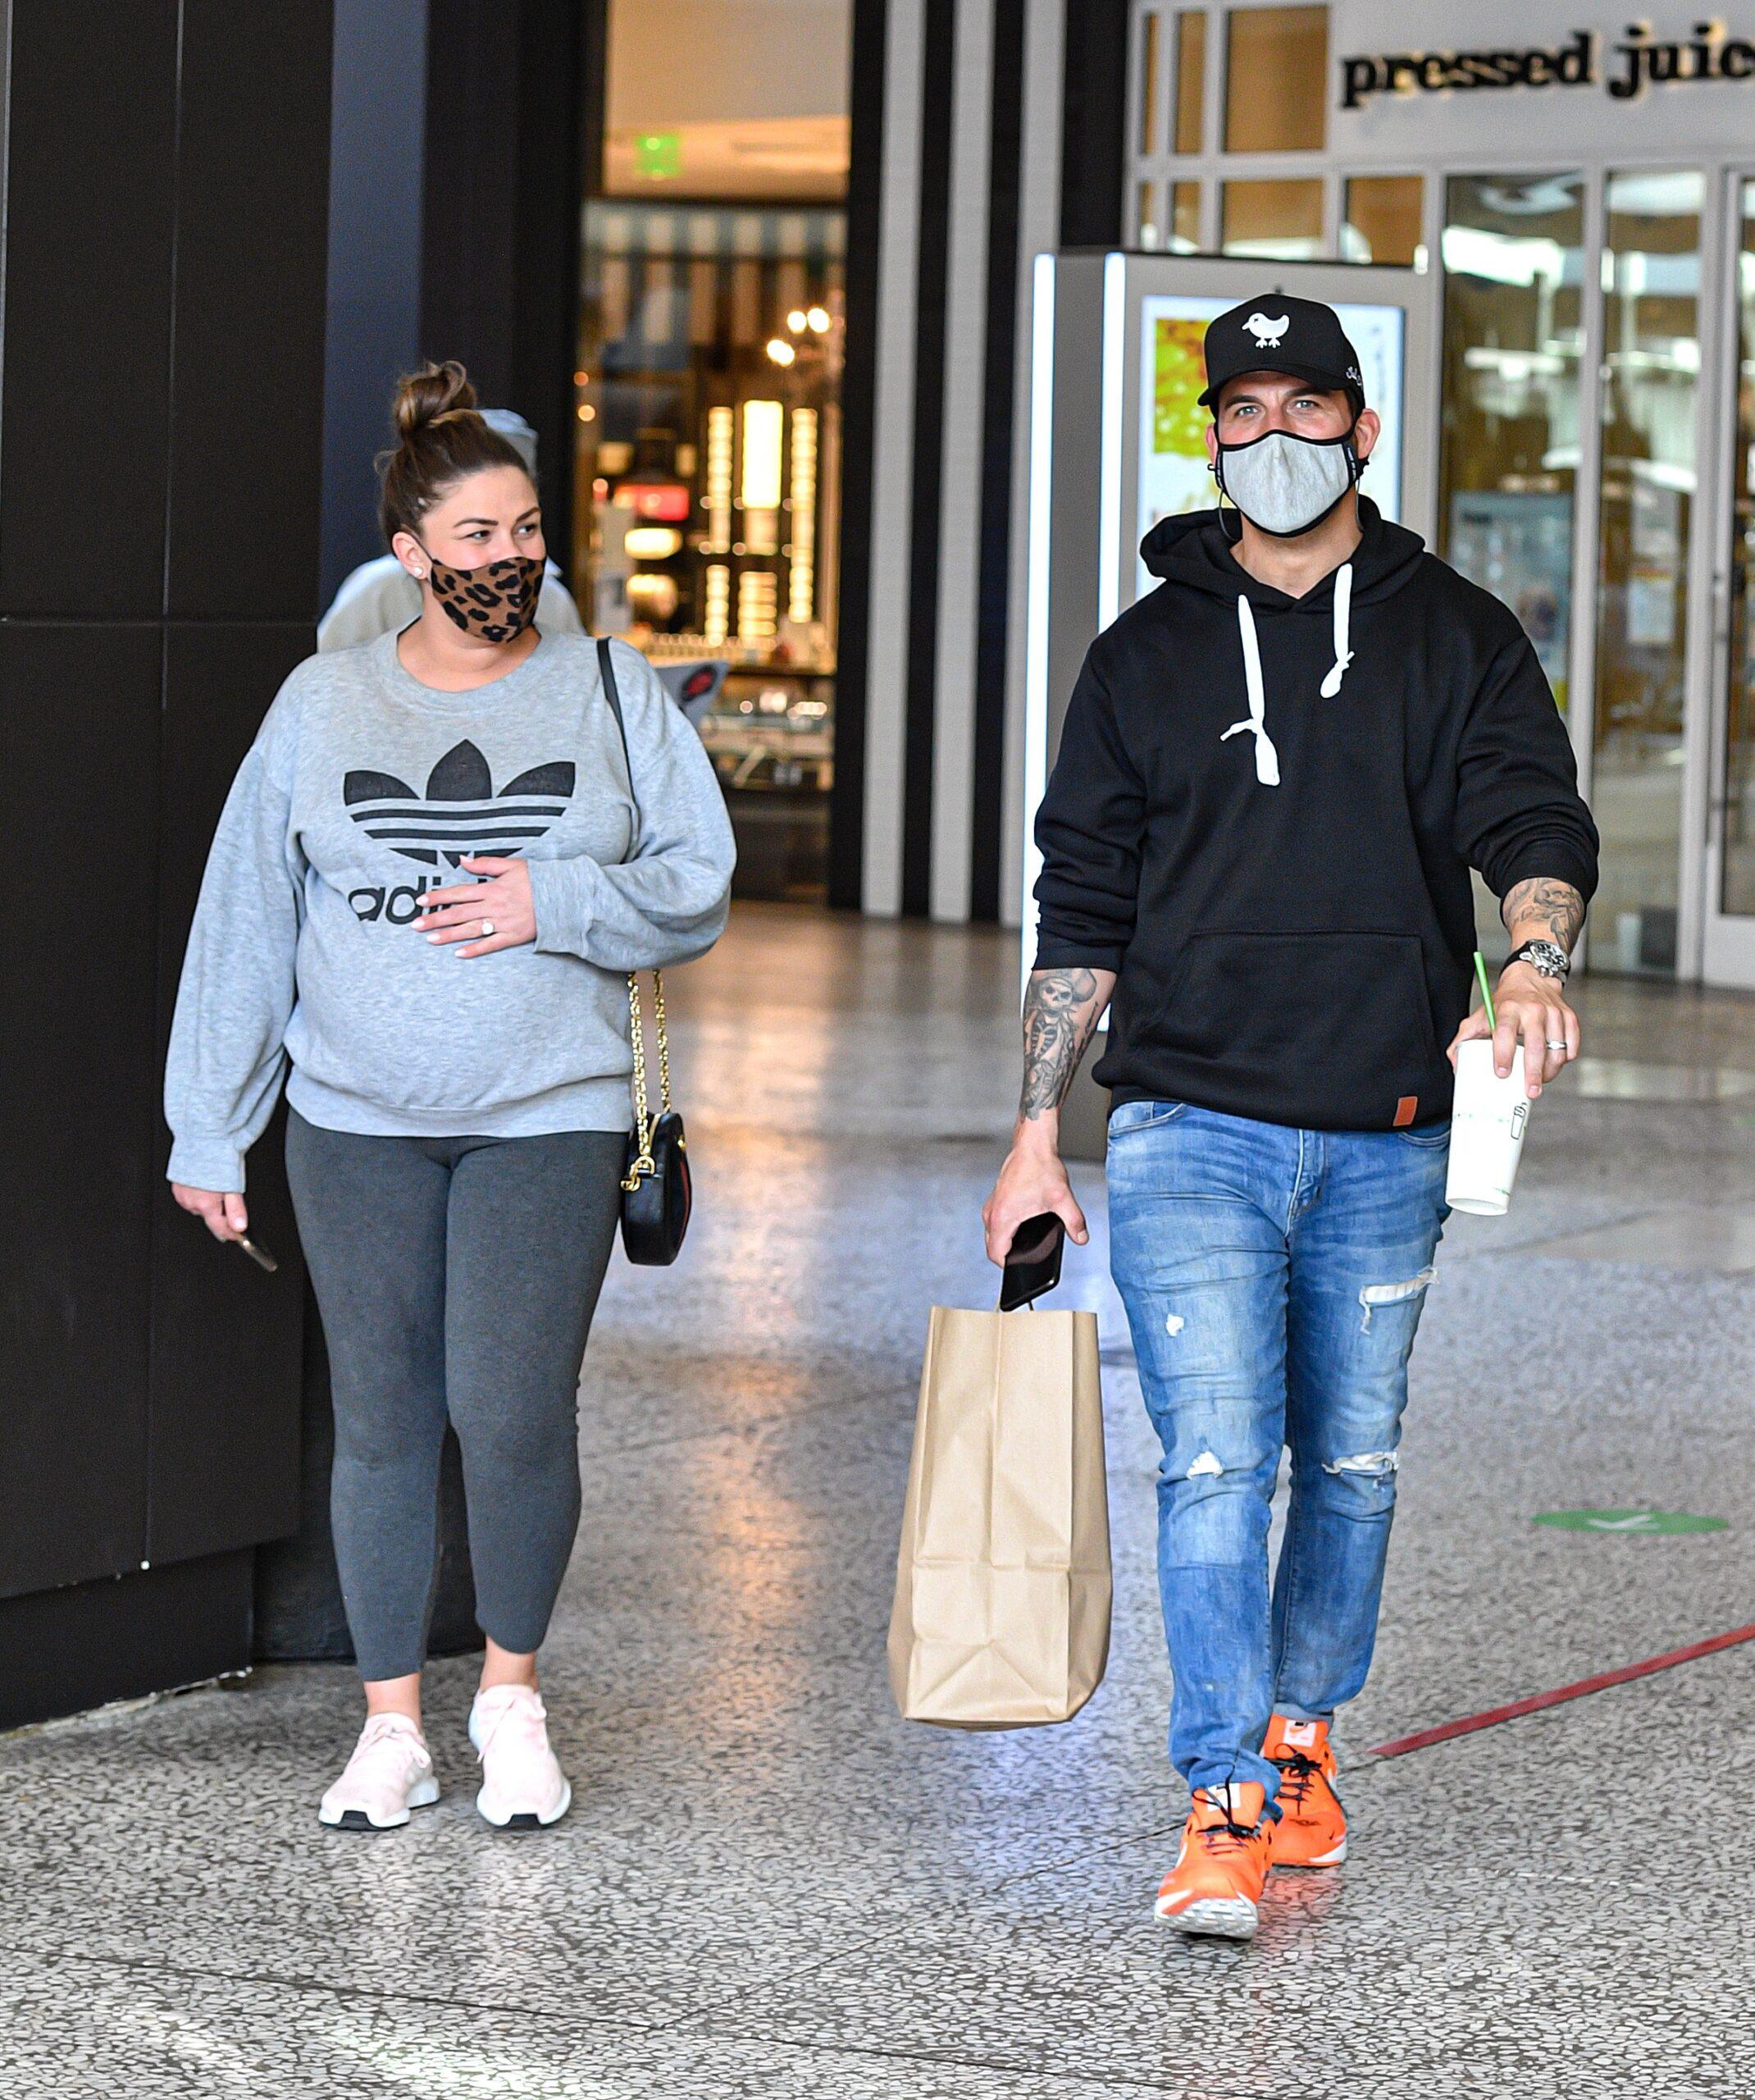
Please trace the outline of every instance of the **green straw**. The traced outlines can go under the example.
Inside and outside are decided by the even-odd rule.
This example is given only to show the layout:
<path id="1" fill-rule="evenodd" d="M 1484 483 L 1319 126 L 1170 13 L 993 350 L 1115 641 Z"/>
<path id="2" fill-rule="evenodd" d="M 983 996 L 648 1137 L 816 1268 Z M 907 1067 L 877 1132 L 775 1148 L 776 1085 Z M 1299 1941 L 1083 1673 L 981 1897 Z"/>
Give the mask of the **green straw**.
<path id="1" fill-rule="evenodd" d="M 1493 1003 L 1488 982 L 1486 965 L 1482 953 L 1478 948 L 1474 954 L 1474 963 L 1490 1029 L 1496 1029 L 1497 1025 Z"/>

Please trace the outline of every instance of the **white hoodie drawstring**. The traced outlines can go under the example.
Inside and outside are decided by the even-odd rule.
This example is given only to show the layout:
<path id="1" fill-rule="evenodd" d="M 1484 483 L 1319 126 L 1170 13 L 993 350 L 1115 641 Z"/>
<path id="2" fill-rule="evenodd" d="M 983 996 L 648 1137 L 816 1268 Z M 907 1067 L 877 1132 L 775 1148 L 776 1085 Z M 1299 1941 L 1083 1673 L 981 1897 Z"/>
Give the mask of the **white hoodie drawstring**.
<path id="1" fill-rule="evenodd" d="M 1333 628 L 1335 661 L 1319 689 L 1323 697 L 1333 698 L 1338 694 L 1344 675 L 1353 658 L 1350 646 L 1350 607 L 1353 576 L 1352 563 L 1343 564 L 1336 574 L 1333 596 Z"/>
<path id="2" fill-rule="evenodd" d="M 1221 742 L 1245 731 L 1254 734 L 1256 776 L 1260 784 L 1276 787 L 1281 783 L 1278 752 L 1265 726 L 1265 688 L 1257 635 L 1248 598 L 1239 595 L 1237 605 L 1249 711 L 1248 716 L 1222 733 Z M 1335 661 L 1320 684 L 1321 696 L 1335 698 L 1354 655 L 1350 647 L 1350 612 L 1353 573 L 1351 562 L 1342 565 L 1335 577 L 1333 617 Z"/>
<path id="3" fill-rule="evenodd" d="M 1257 636 L 1247 596 L 1239 596 L 1237 603 L 1249 710 L 1248 716 L 1223 733 L 1221 742 L 1244 731 L 1254 733 L 1256 777 L 1260 784 L 1277 787 L 1281 782 L 1277 751 L 1267 733 L 1265 720 L 1265 690 Z"/>

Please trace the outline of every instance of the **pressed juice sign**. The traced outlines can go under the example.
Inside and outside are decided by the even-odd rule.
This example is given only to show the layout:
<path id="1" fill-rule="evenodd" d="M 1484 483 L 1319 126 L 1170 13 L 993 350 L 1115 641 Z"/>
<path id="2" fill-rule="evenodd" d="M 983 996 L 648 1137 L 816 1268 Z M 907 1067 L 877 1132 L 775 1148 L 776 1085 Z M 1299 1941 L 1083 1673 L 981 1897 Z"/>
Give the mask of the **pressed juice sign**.
<path id="1" fill-rule="evenodd" d="M 1748 81 L 1755 78 L 1755 42 L 1726 36 L 1723 23 L 1698 22 L 1691 37 L 1671 40 L 1655 36 L 1647 24 L 1632 23 L 1618 42 L 1589 29 L 1578 29 L 1562 43 L 1507 48 L 1408 51 L 1346 57 L 1338 61 L 1341 108 L 1361 109 L 1378 95 L 1590 87 L 1621 102 L 1638 100 L 1651 88 Z"/>

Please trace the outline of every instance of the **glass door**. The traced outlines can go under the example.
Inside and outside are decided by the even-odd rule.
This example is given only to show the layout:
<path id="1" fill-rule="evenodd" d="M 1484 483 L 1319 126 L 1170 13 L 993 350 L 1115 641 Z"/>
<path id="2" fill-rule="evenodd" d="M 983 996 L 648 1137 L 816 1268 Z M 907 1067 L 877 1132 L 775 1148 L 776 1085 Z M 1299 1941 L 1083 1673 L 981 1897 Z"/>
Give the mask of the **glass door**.
<path id="1" fill-rule="evenodd" d="M 1730 396 L 1720 443 L 1729 445 L 1727 559 L 1717 593 L 1724 614 L 1716 668 L 1721 693 L 1708 856 L 1704 974 L 1709 982 L 1755 987 L 1755 177 L 1738 176 L 1732 211 Z"/>
<path id="2" fill-rule="evenodd" d="M 1594 482 L 1588 409 L 1580 409 L 1587 326 L 1586 180 L 1582 171 L 1470 174 L 1447 180 L 1440 249 L 1443 293 L 1441 478 L 1438 547 L 1443 558 L 1511 609 L 1526 631 L 1563 715 L 1570 712 L 1575 687 L 1574 590 L 1580 495 L 1589 533 Z M 1496 900 L 1476 879 L 1477 940 L 1489 960 L 1502 959 L 1510 947 Z M 1589 691 L 1589 637 L 1580 677 Z"/>
<path id="3" fill-rule="evenodd" d="M 1604 299 L 1598 591 L 1592 800 L 1603 842 L 1602 881 L 1592 911 L 1592 967 L 1674 977 L 1678 968 L 1689 638 L 1691 530 L 1696 497 L 1698 399 L 1701 370 L 1700 282 L 1704 179 L 1698 171 L 1643 171 L 1607 177 L 1602 278 Z"/>

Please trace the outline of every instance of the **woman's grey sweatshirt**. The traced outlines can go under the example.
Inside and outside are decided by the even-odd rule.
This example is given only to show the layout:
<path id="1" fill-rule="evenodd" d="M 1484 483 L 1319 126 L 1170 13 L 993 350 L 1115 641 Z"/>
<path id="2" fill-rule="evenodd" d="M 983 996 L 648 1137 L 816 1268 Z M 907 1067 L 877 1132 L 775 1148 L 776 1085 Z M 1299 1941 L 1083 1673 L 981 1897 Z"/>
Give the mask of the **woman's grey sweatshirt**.
<path id="1" fill-rule="evenodd" d="M 700 741 L 638 651 L 612 644 L 638 803 L 590 639 L 550 632 L 518 667 L 487 686 L 455 694 L 426 687 L 401 667 L 394 636 L 303 662 L 285 682 L 235 780 L 212 847 L 185 961 L 167 1063 L 165 1112 L 174 1136 L 169 1178 L 211 1191 L 242 1191 L 244 1155 L 267 1123 L 285 1075 L 289 1102 L 311 1123 L 336 1130 L 394 1135 L 523 1134 L 631 1127 L 627 972 L 700 956 L 723 929 L 735 850 L 722 794 Z M 535 942 L 471 958 L 428 941 L 415 922 L 422 895 L 472 879 L 456 863 L 469 853 L 520 855 L 528 861 L 537 923 Z"/>

